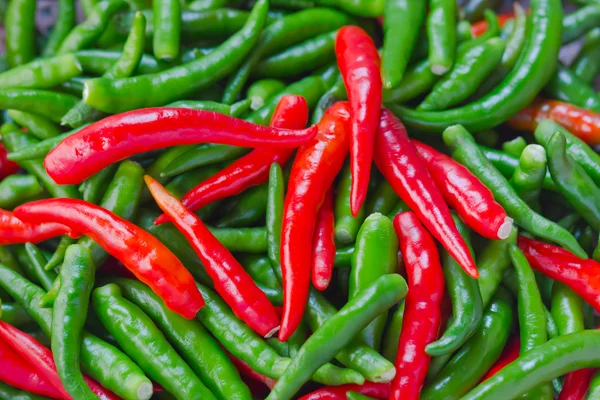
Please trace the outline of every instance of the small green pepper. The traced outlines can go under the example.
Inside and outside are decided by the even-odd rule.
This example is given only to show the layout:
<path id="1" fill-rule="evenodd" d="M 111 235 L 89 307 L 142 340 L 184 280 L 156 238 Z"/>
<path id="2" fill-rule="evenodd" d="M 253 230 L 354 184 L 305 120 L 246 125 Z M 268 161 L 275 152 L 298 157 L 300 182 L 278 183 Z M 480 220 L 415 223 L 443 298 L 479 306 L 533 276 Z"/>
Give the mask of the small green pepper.
<path id="1" fill-rule="evenodd" d="M 337 186 L 334 208 L 335 224 L 335 238 L 338 243 L 342 245 L 348 245 L 354 243 L 361 225 L 365 217 L 364 205 L 359 211 L 356 217 L 353 217 L 350 206 L 350 193 L 352 185 L 352 179 L 350 165 L 346 165 L 340 174 L 341 178 Z"/>
<path id="2" fill-rule="evenodd" d="M 11 209 L 26 202 L 37 199 L 42 196 L 43 190 L 35 176 L 27 174 L 28 175 L 12 175 L 7 177 L 0 182 L 0 208 L 7 209 Z"/>
<path id="3" fill-rule="evenodd" d="M 532 144 L 526 146 L 520 155 L 519 164 L 516 169 L 509 182 L 521 199 L 535 211 L 540 211 L 540 206 L 539 199 L 542 186 L 546 173 L 546 152 L 543 147 L 539 145 Z"/>

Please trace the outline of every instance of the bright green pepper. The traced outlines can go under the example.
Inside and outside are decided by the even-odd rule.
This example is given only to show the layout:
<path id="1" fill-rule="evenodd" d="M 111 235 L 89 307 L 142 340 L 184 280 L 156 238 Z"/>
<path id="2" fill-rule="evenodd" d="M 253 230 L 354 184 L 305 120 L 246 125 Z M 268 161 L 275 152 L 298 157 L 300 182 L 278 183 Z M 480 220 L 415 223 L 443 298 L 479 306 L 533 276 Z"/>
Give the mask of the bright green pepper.
<path id="1" fill-rule="evenodd" d="M 0 182 L 0 208 L 7 209 L 11 209 L 26 202 L 39 198 L 42 194 L 43 190 L 35 176 L 27 174 L 28 175 L 12 175 L 7 177 Z"/>
<path id="2" fill-rule="evenodd" d="M 558 330 L 559 335 L 563 336 L 569 334 L 585 330 L 583 312 L 583 302 L 581 298 L 567 286 L 559 282 L 555 282 L 553 286 L 552 295 L 552 302 L 551 313 Z"/>
<path id="3" fill-rule="evenodd" d="M 208 143 L 197 146 L 186 152 L 179 157 L 175 159 L 161 171 L 161 177 L 173 177 L 196 168 L 212 164 L 224 162 L 236 159 L 240 157 L 250 150 L 246 148 L 219 144 Z"/>
<path id="4" fill-rule="evenodd" d="M 18 124 L 26 128 L 28 132 L 42 140 L 57 136 L 61 134 L 60 129 L 52 122 L 46 118 L 31 113 L 15 110 L 9 110 L 8 115 Z"/>
<path id="5" fill-rule="evenodd" d="M 350 193 L 352 185 L 352 179 L 350 165 L 346 164 L 340 175 L 342 176 L 337 186 L 334 206 L 335 224 L 335 238 L 338 243 L 342 245 L 347 245 L 352 244 L 355 240 L 361 225 L 365 217 L 364 207 L 361 207 L 356 217 L 353 217 L 350 206 Z"/>
<path id="6" fill-rule="evenodd" d="M 82 194 L 82 199 L 89 202 L 96 204 L 101 200 L 105 193 L 108 185 L 117 171 L 118 165 L 114 163 L 113 165 L 106 167 L 86 180 L 80 185 L 79 189 Z"/>
<path id="7" fill-rule="evenodd" d="M 546 152 L 542 146 L 533 144 L 525 147 L 519 158 L 519 164 L 509 182 L 518 195 L 525 203 L 534 210 L 539 211 L 540 207 L 539 199 L 542 186 L 546 173 Z"/>
<path id="8" fill-rule="evenodd" d="M 86 49 L 74 53 L 82 67 L 84 72 L 96 75 L 103 75 L 112 68 L 112 67 L 122 55 L 122 51 L 112 51 L 93 49 Z M 166 69 L 170 66 L 167 63 L 157 60 L 149 54 L 143 54 L 139 63 L 133 74 L 136 75 L 140 75 L 156 73 Z"/>
<path id="9" fill-rule="evenodd" d="M 245 228 L 226 228 L 212 227 L 208 227 L 211 232 L 219 241 L 224 246 L 229 250 L 233 252 L 241 252 L 261 254 L 265 253 L 267 249 L 267 240 L 265 227 Z"/>
<path id="10" fill-rule="evenodd" d="M 427 34 L 430 45 L 429 48 L 429 60 L 431 71 L 437 75 L 443 75 L 453 66 L 455 57 L 457 39 L 456 36 L 456 1 L 452 0 L 431 0 L 429 4 L 429 13 L 427 17 Z"/>
<path id="11" fill-rule="evenodd" d="M 568 43 L 579 38 L 588 31 L 596 27 L 600 24 L 600 5 L 594 4 L 579 8 L 573 12 L 564 16 L 562 24 L 562 43 Z"/>
<path id="12" fill-rule="evenodd" d="M 591 84 L 600 71 L 600 65 L 596 62 L 600 57 L 600 28 L 594 28 L 586 35 L 584 43 L 577 57 L 573 62 L 570 67 L 574 74 L 580 78 L 584 82 Z"/>
<path id="13" fill-rule="evenodd" d="M 233 198 L 230 203 L 232 206 L 228 212 L 216 222 L 217 227 L 236 227 L 251 226 L 263 221 L 266 213 L 266 205 L 268 194 L 268 184 L 262 184 L 253 187 Z"/>
<path id="14" fill-rule="evenodd" d="M 567 102 L 579 107 L 591 110 L 596 112 L 600 112 L 600 96 L 596 93 L 595 89 L 575 75 L 571 70 L 559 64 L 556 72 L 543 91 L 547 97 Z"/>
<path id="15" fill-rule="evenodd" d="M 277 79 L 261 79 L 251 84 L 247 90 L 246 97 L 251 100 L 251 109 L 256 110 L 262 107 L 267 101 L 270 98 L 279 92 L 285 89 L 285 83 Z"/>
<path id="16" fill-rule="evenodd" d="M 36 4 L 36 0 L 14 0 L 9 2 L 3 22 L 6 30 L 6 59 L 9 67 L 13 68 L 19 65 L 27 63 L 35 58 L 35 42 L 36 30 L 35 26 Z"/>
<path id="17" fill-rule="evenodd" d="M 181 28 L 181 4 L 179 0 L 158 0 L 152 2 L 152 6 L 154 17 L 154 25 L 153 46 L 154 54 L 158 60 L 171 60 L 177 57 L 179 53 Z"/>
<path id="18" fill-rule="evenodd" d="M 33 110 L 39 115 L 47 118 L 54 122 L 60 122 L 62 116 L 77 103 L 78 99 L 70 95 L 45 90 L 29 89 L 22 89 L 8 89 L 0 90 L 0 109 L 15 109 L 27 112 Z"/>
<path id="19" fill-rule="evenodd" d="M 282 283 L 282 273 L 280 263 L 280 251 L 282 224 L 284 204 L 285 188 L 285 184 L 283 174 L 281 167 L 278 163 L 273 163 L 270 168 L 269 174 L 266 213 L 267 254 L 272 268 L 279 282 Z"/>
<path id="20" fill-rule="evenodd" d="M 242 259 L 242 264 L 246 270 L 255 281 L 263 284 L 268 287 L 276 289 L 281 288 L 280 284 L 268 258 L 263 256 L 255 255 L 248 255 Z"/>
<path id="21" fill-rule="evenodd" d="M 79 76 L 82 72 L 82 68 L 73 54 L 67 54 L 44 59 L 35 60 L 25 64 L 16 67 L 0 74 L 0 89 L 17 88 L 46 89 L 54 87 L 63 83 L 74 77 Z"/>
<path id="22" fill-rule="evenodd" d="M 398 344 L 402 328 L 405 304 L 403 300 L 394 311 L 387 325 L 383 339 L 381 352 L 383 356 L 391 362 L 395 362 L 398 349 Z"/>
<path id="23" fill-rule="evenodd" d="M 57 5 L 58 11 L 58 15 L 56 21 L 47 41 L 43 51 L 43 56 L 51 56 L 55 54 L 63 41 L 74 27 L 76 24 L 76 7 L 75 0 L 59 0 Z"/>
<path id="24" fill-rule="evenodd" d="M 526 140 L 521 136 L 519 136 L 511 140 L 504 142 L 502 145 L 502 150 L 508 154 L 515 157 L 520 157 L 527 144 Z"/>
<path id="25" fill-rule="evenodd" d="M 52 285 L 57 276 L 54 271 L 45 271 L 44 267 L 47 261 L 44 256 L 40 248 L 31 243 L 27 243 L 24 245 L 19 245 L 14 247 L 16 257 L 19 263 L 26 273 L 26 276 L 31 280 L 37 283 L 47 291 Z"/>
<path id="26" fill-rule="evenodd" d="M 34 322 L 27 312 L 23 307 L 16 303 L 8 303 L 4 302 L 1 306 L 1 315 L 0 320 L 5 322 L 16 327 L 21 327 L 25 325 L 29 325 Z"/>
<path id="27" fill-rule="evenodd" d="M 57 247 L 52 256 L 47 262 L 43 268 L 47 271 L 51 270 L 62 264 L 67 248 L 71 245 L 76 241 L 68 236 L 63 236 L 60 241 Z"/>

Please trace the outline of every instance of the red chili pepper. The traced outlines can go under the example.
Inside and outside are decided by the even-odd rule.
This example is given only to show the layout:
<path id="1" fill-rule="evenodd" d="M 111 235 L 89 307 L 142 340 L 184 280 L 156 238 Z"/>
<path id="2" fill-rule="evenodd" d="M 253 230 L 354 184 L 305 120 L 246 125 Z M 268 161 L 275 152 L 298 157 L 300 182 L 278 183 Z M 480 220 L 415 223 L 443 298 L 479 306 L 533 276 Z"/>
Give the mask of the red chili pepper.
<path id="1" fill-rule="evenodd" d="M 410 290 L 405 299 L 405 308 L 403 324 L 399 341 L 396 362 L 396 375 L 392 383 L 390 399 L 402 400 L 418 399 L 425 379 L 431 358 L 425 351 L 426 345 L 436 340 L 441 323 L 441 308 L 444 291 L 444 277 L 435 242 L 414 213 L 405 211 L 394 218 L 394 227 L 398 236 L 401 250 L 406 268 Z"/>
<path id="2" fill-rule="evenodd" d="M 0 339 L 0 381 L 4 382 L 12 386 L 29 392 L 56 399 L 62 399 L 61 394 L 49 383 L 47 379 L 38 374 L 33 365 L 20 356 L 6 341 Z"/>
<path id="3" fill-rule="evenodd" d="M 352 215 L 357 215 L 366 197 L 370 176 L 370 171 L 372 162 L 374 137 L 378 122 L 380 109 L 382 102 L 382 85 L 380 67 L 380 57 L 373 41 L 365 31 L 355 26 L 345 26 L 339 30 L 336 37 L 335 50 L 338 65 L 344 80 L 351 108 L 351 121 L 350 156 L 352 179 L 352 183 L 350 203 Z"/>
<path id="4" fill-rule="evenodd" d="M 318 212 L 313 240 L 312 253 L 312 277 L 313 285 L 319 290 L 326 290 L 331 280 L 334 264 L 336 249 L 334 237 L 334 224 L 335 226 L 333 207 L 333 190 L 330 188 L 326 195 L 325 199 Z"/>
<path id="5" fill-rule="evenodd" d="M 290 176 L 287 195 L 285 199 L 281 243 L 281 260 L 284 294 L 284 308 L 279 340 L 286 341 L 295 330 L 302 319 L 307 300 L 311 276 L 311 268 L 312 262 L 311 251 L 316 218 L 327 191 L 331 186 L 336 176 L 342 167 L 348 151 L 350 110 L 347 102 L 338 102 L 328 109 L 319 123 L 317 136 L 299 149 L 293 164 Z"/>
<path id="6" fill-rule="evenodd" d="M 382 109 L 379 126 L 375 138 L 375 164 L 399 196 L 417 215 L 421 221 L 434 236 L 455 259 L 469 275 L 475 278 L 480 277 L 474 261 L 464 240 L 458 231 L 442 195 L 436 186 L 424 162 L 419 155 L 415 146 L 410 140 L 402 123 L 388 109 Z"/>
<path id="7" fill-rule="evenodd" d="M 264 384 L 270 389 L 274 387 L 277 381 L 274 379 L 265 376 L 255 371 L 244 361 L 240 359 L 229 353 L 228 355 L 234 365 L 241 375 Z"/>
<path id="8" fill-rule="evenodd" d="M 545 119 L 551 119 L 585 142 L 591 145 L 596 145 L 600 144 L 600 114 L 589 110 L 577 107 L 571 104 L 553 100 L 549 100 L 538 98 L 522 110 L 508 120 L 508 124 L 515 129 L 533 132 L 541 121 Z"/>
<path id="9" fill-rule="evenodd" d="M 595 368 L 586 368 L 574 371 L 567 374 L 561 391 L 557 400 L 582 400 L 584 399 L 589 388 L 591 379 L 596 370 Z"/>
<path id="10" fill-rule="evenodd" d="M 507 214 L 501 205 L 495 201 L 492 192 L 474 175 L 465 167 L 451 158 L 439 152 L 433 148 L 413 139 L 413 143 L 417 149 L 420 156 L 425 162 L 428 170 L 435 184 L 448 204 L 455 209 L 468 226 L 481 235 L 489 239 L 500 240 L 507 238 L 511 232 L 513 221 Z"/>
<path id="11" fill-rule="evenodd" d="M 44 164 L 49 175 L 59 184 L 77 184 L 109 165 L 134 155 L 171 146 L 210 142 L 245 147 L 296 147 L 313 138 L 317 131 L 316 127 L 298 130 L 264 127 L 215 112 L 201 110 L 178 108 L 146 108 L 108 117 L 87 127 L 63 140 L 59 145 L 46 156 Z"/>
<path id="12" fill-rule="evenodd" d="M 28 203 L 15 208 L 15 214 L 26 221 L 49 222 L 60 222 L 89 237 L 101 246 L 108 253 L 119 260 L 141 281 L 147 284 L 164 301 L 168 308 L 188 319 L 193 319 L 204 303 L 192 276 L 177 257 L 155 237 L 132 223 L 99 206 L 77 199 L 47 199 Z"/>
<path id="13" fill-rule="evenodd" d="M 587 302 L 600 312 L 600 263 L 591 259 L 581 259 L 568 251 L 558 247 L 522 236 L 518 237 L 518 246 L 523 252 L 531 266 L 531 267 L 549 277 L 567 285 Z"/>
<path id="14" fill-rule="evenodd" d="M 1 142 L 0 145 L 0 181 L 4 179 L 4 178 L 17 172 L 20 168 L 18 164 L 14 162 L 7 159 L 8 152 Z"/>
<path id="15" fill-rule="evenodd" d="M 219 294 L 232 309 L 235 314 L 251 328 L 264 337 L 271 337 L 279 329 L 279 319 L 275 310 L 265 294 L 258 288 L 251 277 L 231 254 L 214 236 L 197 216 L 185 208 L 182 203 L 168 192 L 161 184 L 147 174 L 144 179 L 152 195 L 159 206 L 171 219 L 179 231 L 183 233 L 205 267 L 215 286 L 216 290 Z"/>
<path id="16" fill-rule="evenodd" d="M 41 223 L 38 221 L 33 221 L 30 223 L 25 222 L 16 217 L 14 213 L 6 210 L 0 209 L 0 245 L 5 245 L 30 242 L 33 243 L 44 241 L 51 238 L 63 235 L 68 235 L 73 238 L 79 237 L 79 234 L 74 233 L 71 228 L 61 224 L 55 223 Z"/>
<path id="17" fill-rule="evenodd" d="M 500 357 L 492 367 L 488 371 L 481 380 L 480 383 L 490 378 L 497 373 L 506 366 L 511 363 L 519 357 L 520 353 L 520 341 L 518 336 L 515 336 L 508 344 L 503 351 Z"/>
<path id="18" fill-rule="evenodd" d="M 293 153 L 295 149 L 264 149 L 260 148 L 252 151 L 225 168 L 218 173 L 202 182 L 188 192 L 180 201 L 191 211 L 195 211 L 214 201 L 238 194 L 251 187 L 268 181 L 270 165 L 274 162 L 285 165 Z M 309 109 L 305 99 L 301 96 L 287 95 L 280 100 L 271 120 L 270 126 L 274 128 L 302 129 L 308 121 Z M 155 221 L 157 225 L 168 221 L 168 216 L 162 215 Z"/>
<path id="19" fill-rule="evenodd" d="M 471 32 L 474 37 L 478 37 L 487 31 L 488 27 L 487 22 L 484 20 L 474 23 L 471 27 Z M 500 28 L 504 27 L 507 21 L 515 18 L 515 12 L 508 12 L 510 13 L 501 14 L 497 16 Z"/>
<path id="20" fill-rule="evenodd" d="M 362 385 L 354 384 L 349 384 L 333 387 L 323 387 L 300 398 L 299 400 L 346 400 L 347 398 L 346 393 L 350 391 L 357 392 L 374 398 L 383 400 L 389 398 L 391 383 L 380 383 L 366 382 Z"/>
<path id="21" fill-rule="evenodd" d="M 35 366 L 39 374 L 47 380 L 59 393 L 63 399 L 71 400 L 72 398 L 66 391 L 58 375 L 52 353 L 49 349 L 44 346 L 29 335 L 0 320 L 0 337 L 7 343 L 30 364 Z M 120 400 L 117 396 L 89 378 L 84 376 L 84 378 L 90 389 L 102 400 Z"/>

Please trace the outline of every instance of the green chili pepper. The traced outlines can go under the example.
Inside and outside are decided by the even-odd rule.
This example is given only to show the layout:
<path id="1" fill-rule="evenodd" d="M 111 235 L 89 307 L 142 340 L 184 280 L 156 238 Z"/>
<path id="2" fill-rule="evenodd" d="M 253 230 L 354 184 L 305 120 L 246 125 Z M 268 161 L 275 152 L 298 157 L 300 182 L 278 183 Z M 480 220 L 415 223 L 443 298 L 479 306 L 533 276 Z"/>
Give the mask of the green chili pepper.
<path id="1" fill-rule="evenodd" d="M 334 208 L 335 222 L 335 238 L 338 243 L 342 245 L 352 244 L 355 240 L 361 225 L 365 217 L 364 207 L 361 207 L 356 217 L 353 216 L 350 207 L 350 194 L 352 183 L 352 178 L 349 164 L 346 164 L 340 175 L 342 176 L 337 186 Z"/>
<path id="2" fill-rule="evenodd" d="M 76 6 L 74 0 L 60 0 L 57 5 L 58 11 L 58 15 L 56 21 L 47 41 L 43 51 L 43 56 L 51 56 L 55 54 L 63 41 L 69 34 L 76 24 Z"/>
<path id="3" fill-rule="evenodd" d="M 525 147 L 520 156 L 519 164 L 509 182 L 520 198 L 530 207 L 534 210 L 539 211 L 540 207 L 539 199 L 543 181 L 546 174 L 546 152 L 542 146 L 533 144 Z"/>
<path id="4" fill-rule="evenodd" d="M 398 349 L 398 344 L 402 328 L 405 304 L 403 300 L 393 313 L 387 325 L 383 339 L 381 352 L 384 357 L 391 362 L 395 362 Z"/>
<path id="5" fill-rule="evenodd" d="M 246 100 L 241 100 L 231 105 L 230 110 L 231 117 L 232 116 L 238 118 L 244 118 L 250 113 L 252 101 L 249 99 L 244 99 Z"/>
<path id="6" fill-rule="evenodd" d="M 93 79 L 86 82 L 87 89 L 84 93 L 84 101 L 93 107 L 105 112 L 116 113 L 133 109 L 166 104 L 186 95 L 208 87 L 231 73 L 253 48 L 266 19 L 268 4 L 267 0 L 259 0 L 255 5 L 244 27 L 208 55 L 198 60 L 157 73 L 129 78 L 111 80 L 106 78 Z"/>
<path id="7" fill-rule="evenodd" d="M 276 79 L 263 79 L 255 82 L 248 88 L 247 93 L 247 97 L 252 101 L 251 108 L 252 110 L 256 110 L 262 107 L 266 102 L 270 98 L 277 93 L 281 91 L 285 88 L 285 84 L 281 81 Z"/>
<path id="8" fill-rule="evenodd" d="M 384 102 L 386 103 L 403 103 L 413 99 L 425 93 L 433 87 L 440 77 L 432 72 L 428 60 L 424 60 L 408 68 L 402 80 L 397 88 L 392 90 L 384 90 L 383 94 Z"/>
<path id="9" fill-rule="evenodd" d="M 267 248 L 266 230 L 264 227 L 252 228 L 219 228 L 209 227 L 212 234 L 229 250 L 233 252 L 241 252 L 262 254 L 266 252 Z"/>
<path id="10" fill-rule="evenodd" d="M 280 263 L 280 251 L 282 224 L 284 204 L 285 188 L 285 184 L 282 169 L 278 163 L 273 163 L 270 168 L 269 175 L 266 214 L 267 253 L 272 268 L 279 282 L 282 283 L 282 275 Z"/>
<path id="11" fill-rule="evenodd" d="M 11 152 L 8 157 L 8 159 L 19 162 L 19 161 L 32 160 L 43 158 L 53 149 L 68 136 L 70 136 L 83 128 L 84 127 L 80 127 L 54 137 L 49 138 L 32 144 L 17 151 Z"/>
<path id="12" fill-rule="evenodd" d="M 93 49 L 86 49 L 74 53 L 84 72 L 99 75 L 103 75 L 112 68 L 112 67 L 122 56 L 122 51 L 112 51 Z M 133 74 L 134 75 L 140 75 L 156 73 L 168 68 L 169 64 L 158 60 L 147 54 L 143 54 L 138 65 Z"/>
<path id="13" fill-rule="evenodd" d="M 177 57 L 179 53 L 181 26 L 181 3 L 177 0 L 160 0 L 151 2 L 154 16 L 154 24 L 153 47 L 155 57 L 160 60 L 164 59 L 171 60 Z"/>
<path id="14" fill-rule="evenodd" d="M 172 177 L 193 169 L 211 164 L 223 162 L 235 159 L 240 157 L 250 150 L 246 148 L 220 144 L 208 143 L 199 145 L 172 161 L 161 173 L 161 177 Z"/>
<path id="15" fill-rule="evenodd" d="M 462 17 L 471 22 L 476 22 L 482 19 L 485 9 L 492 9 L 497 6 L 498 0 L 470 0 L 463 5 L 460 10 Z"/>
<path id="16" fill-rule="evenodd" d="M 178 398 L 184 399 L 198 397 L 205 399 L 216 399 L 169 343 L 163 334 L 140 308 L 123 297 L 120 287 L 115 284 L 109 284 L 92 291 L 92 303 L 95 311 L 105 327 L 117 341 L 145 372 L 168 391 Z"/>
<path id="17" fill-rule="evenodd" d="M 114 280 L 121 289 L 125 298 L 132 302 L 142 309 L 157 325 L 178 350 L 187 363 L 198 376 L 219 399 L 251 399 L 251 395 L 246 385 L 242 382 L 238 372 L 227 356 L 221 349 L 218 342 L 207 332 L 199 322 L 187 320 L 168 309 L 160 299 L 146 286 L 140 282 L 123 278 Z"/>
<path id="18" fill-rule="evenodd" d="M 96 204 L 101 200 L 105 193 L 108 185 L 114 176 L 118 168 L 118 164 L 113 164 L 113 165 L 106 167 L 102 170 L 86 180 L 80 185 L 79 189 L 82 194 L 82 199 L 89 202 Z"/>
<path id="19" fill-rule="evenodd" d="M 504 42 L 499 38 L 494 37 L 480 44 L 474 45 L 468 49 L 459 51 L 456 61 L 449 72 L 436 83 L 430 93 L 419 106 L 417 110 L 443 110 L 460 103 L 476 92 L 479 86 L 499 63 L 502 57 L 505 47 Z"/>
<path id="20" fill-rule="evenodd" d="M 563 336 L 569 334 L 585 330 L 583 312 L 583 302 L 581 298 L 567 286 L 559 282 L 554 283 L 552 293 L 552 302 L 551 313 L 558 330 L 559 335 Z"/>
<path id="21" fill-rule="evenodd" d="M 126 355 L 116 348 L 84 330 L 82 337 L 80 358 L 82 365 L 87 373 L 105 387 L 126 400 L 150 399 L 152 391 L 151 383 L 138 366 Z M 20 304 L 35 321 L 46 335 L 51 336 L 52 310 L 41 308 L 38 305 L 44 293 L 42 289 L 34 285 L 18 274 L 3 265 L 0 265 L 0 285 L 8 291 Z"/>
<path id="22" fill-rule="evenodd" d="M 268 184 L 261 184 L 251 188 L 231 200 L 233 208 L 216 222 L 218 227 L 236 227 L 251 226 L 263 220 L 266 212 L 266 205 L 268 194 Z"/>
<path id="23" fill-rule="evenodd" d="M 84 380 L 80 367 L 80 349 L 81 337 L 88 311 L 89 300 L 94 284 L 95 269 L 90 251 L 82 246 L 72 245 L 67 249 L 64 262 L 60 270 L 61 284 L 53 309 L 52 320 L 52 350 L 56 364 L 57 371 L 68 393 L 75 398 L 92 400 L 97 397 L 90 389 Z"/>
<path id="24" fill-rule="evenodd" d="M 351 391 L 346 392 L 346 394 L 347 400 L 375 400 L 375 398 L 368 396 L 362 394 L 357 392 Z"/>
<path id="25" fill-rule="evenodd" d="M 38 395 L 15 388 L 3 382 L 0 382 L 0 398 L 10 400 L 46 400 L 49 398 L 39 395 Z"/>
<path id="26" fill-rule="evenodd" d="M 392 220 L 398 214 L 403 212 L 412 211 L 404 201 L 400 199 L 392 210 L 387 216 Z"/>
<path id="27" fill-rule="evenodd" d="M 588 31 L 596 27 L 600 24 L 600 5 L 595 4 L 580 8 L 573 12 L 564 16 L 562 24 L 562 43 L 568 43 L 577 39 L 584 35 Z"/>
<path id="28" fill-rule="evenodd" d="M 594 28 L 586 35 L 584 43 L 577 57 L 573 62 L 570 67 L 574 74 L 580 78 L 584 82 L 591 84 L 600 71 L 600 65 L 596 62 L 600 57 L 600 28 Z"/>
<path id="29" fill-rule="evenodd" d="M 7 209 L 11 209 L 26 202 L 39 198 L 43 191 L 43 190 L 35 176 L 31 175 L 12 175 L 7 177 L 0 182 L 0 208 Z"/>
<path id="30" fill-rule="evenodd" d="M 326 65 L 335 60 L 334 48 L 337 31 L 333 31 L 327 33 L 321 34 L 290 47 L 278 53 L 263 60 L 256 65 L 253 70 L 253 75 L 264 78 L 268 77 L 280 79 L 303 75 L 320 67 Z"/>
<path id="31" fill-rule="evenodd" d="M 0 319 L 5 322 L 16 327 L 20 327 L 26 325 L 28 325 L 34 322 L 27 312 L 23 307 L 16 303 L 8 303 L 4 302 L 1 306 L 1 315 Z"/>
<path id="32" fill-rule="evenodd" d="M 350 267 L 351 259 L 352 255 L 354 251 L 354 246 L 349 246 L 351 247 L 341 248 L 342 249 L 336 248 L 336 254 L 334 262 L 334 267 Z"/>
<path id="33" fill-rule="evenodd" d="M 600 112 L 600 97 L 592 87 L 578 77 L 569 69 L 559 64 L 556 72 L 546 86 L 544 90 L 545 95 L 551 98 L 561 100 L 592 111 Z"/>
<path id="34" fill-rule="evenodd" d="M 45 117 L 54 122 L 59 122 L 63 115 L 77 103 L 78 99 L 71 95 L 42 90 L 28 89 L 5 89 L 0 91 L 0 109 L 14 109 L 22 111 L 28 111 L 35 110 L 38 115 Z"/>
<path id="35" fill-rule="evenodd" d="M 47 261 L 42 252 L 41 249 L 32 243 L 27 243 L 23 246 L 16 246 L 15 249 L 17 257 L 21 266 L 25 267 L 29 273 L 27 273 L 47 291 L 52 285 L 57 276 L 53 271 L 46 271 L 44 267 Z"/>
<path id="36" fill-rule="evenodd" d="M 200 11 L 216 9 L 223 8 L 228 5 L 228 0 L 195 0 L 187 4 L 187 9 L 195 11 Z"/>
<path id="37" fill-rule="evenodd" d="M 338 101 L 347 99 L 347 95 L 345 85 L 340 73 L 335 82 L 321 97 L 318 101 L 312 115 L 311 120 L 312 124 L 317 124 L 322 118 L 327 109 L 331 106 Z"/>
<path id="38" fill-rule="evenodd" d="M 431 0 L 429 3 L 429 13 L 427 17 L 427 32 L 429 43 L 429 60 L 431 71 L 437 75 L 443 75 L 453 66 L 455 57 L 457 37 L 456 36 L 456 2 L 453 0 Z"/>
<path id="39" fill-rule="evenodd" d="M 333 316 L 325 321 L 307 340 L 284 373 L 278 380 L 267 399 L 271 400 L 280 399 L 291 399 L 300 388 L 320 366 L 335 356 L 338 352 L 351 343 L 354 336 L 363 329 L 378 315 L 400 301 L 405 295 L 407 291 L 406 283 L 400 275 L 394 274 L 388 274 L 380 277 L 350 300 L 342 309 Z M 341 325 L 345 329 L 338 329 Z"/>
<path id="40" fill-rule="evenodd" d="M 57 136 L 61 134 L 60 130 L 54 123 L 43 117 L 26 112 L 15 110 L 9 110 L 8 115 L 18 124 L 26 128 L 28 132 L 42 140 Z"/>
<path id="41" fill-rule="evenodd" d="M 538 236 L 558 243 L 580 257 L 587 257 L 585 252 L 570 233 L 555 223 L 534 212 L 516 193 L 505 178 L 488 161 L 476 145 L 474 140 L 467 130 L 459 124 L 445 130 L 443 137 L 445 144 L 451 148 L 453 157 L 472 171 L 494 194 L 495 199 L 502 205 L 517 225 Z"/>
<path id="42" fill-rule="evenodd" d="M 79 77 L 71 78 L 71 79 L 63 83 L 55 88 L 57 91 L 72 95 L 77 97 L 81 97 L 84 89 L 84 84 L 86 80 L 91 79 L 88 77 L 81 76 Z"/>
<path id="43" fill-rule="evenodd" d="M 422 392 L 420 398 L 424 400 L 437 399 L 443 399 L 447 400 L 458 399 L 478 383 L 487 371 L 499 357 L 509 337 L 513 318 L 513 300 L 508 292 L 504 288 L 499 288 L 484 313 L 481 325 L 473 336 L 458 350 L 440 373 Z"/>
<path id="44" fill-rule="evenodd" d="M 382 275 L 394 273 L 397 267 L 398 259 L 398 240 L 391 221 L 384 215 L 375 213 L 366 218 L 359 231 L 356 240 L 355 250 L 351 259 L 351 271 L 349 279 L 349 301 L 374 282 Z M 372 321 L 359 335 L 369 346 L 377 350 L 380 348 L 383 331 L 387 320 L 387 313 L 383 312 Z"/>
<path id="45" fill-rule="evenodd" d="M 366 207 L 366 213 L 369 215 L 373 213 L 389 214 L 398 202 L 399 198 L 389 183 L 385 180 L 381 180 L 372 194 L 368 196 Z"/>
<path id="46" fill-rule="evenodd" d="M 166 105 L 167 107 L 184 108 L 201 110 L 214 111 L 223 114 L 228 115 L 232 115 L 231 110 L 232 106 L 227 105 L 220 103 L 211 101 L 193 100 L 180 100 Z M 188 147 L 192 148 L 196 146 L 176 146 L 179 148 Z"/>
<path id="47" fill-rule="evenodd" d="M 591 400 L 594 399 L 598 398 L 600 395 L 600 372 L 595 372 L 590 381 L 590 384 L 588 392 L 586 398 Z"/>
<path id="48" fill-rule="evenodd" d="M 467 275 L 462 268 L 447 251 L 443 251 L 442 256 L 443 270 L 447 288 L 452 302 L 452 322 L 448 323 L 445 332 L 438 340 L 427 345 L 425 349 L 427 353 L 433 356 L 439 356 L 453 352 L 465 343 L 477 330 L 483 317 L 483 304 L 477 280 Z M 457 215 L 452 216 L 459 232 L 469 247 L 472 257 L 474 253 L 470 242 L 469 231 Z"/>
<path id="49" fill-rule="evenodd" d="M 17 260 L 11 251 L 5 246 L 0 246 L 0 264 L 1 264 L 10 269 L 23 276 L 23 272 Z"/>
<path id="50" fill-rule="evenodd" d="M 264 256 L 254 255 L 248 255 L 242 259 L 242 264 L 246 270 L 255 281 L 263 284 L 268 287 L 276 289 L 281 288 L 280 283 L 275 274 L 268 258 Z"/>
<path id="51" fill-rule="evenodd" d="M 521 135 L 512 140 L 507 141 L 502 144 L 502 150 L 512 156 L 516 157 L 520 157 L 527 144 L 525 140 Z"/>
<path id="52" fill-rule="evenodd" d="M 451 359 L 454 353 L 448 353 L 441 356 L 433 357 L 431 358 L 425 381 L 425 385 L 429 385 L 440 373 Z"/>
<path id="53" fill-rule="evenodd" d="M 52 256 L 46 263 L 44 267 L 45 271 L 49 271 L 57 267 L 62 264 L 64 259 L 67 248 L 71 245 L 75 243 L 75 240 L 67 236 L 63 236 Z"/>
<path id="54" fill-rule="evenodd" d="M 5 28 L 6 42 L 6 60 L 10 68 L 27 63 L 35 58 L 35 39 L 36 33 L 35 29 L 36 0 L 13 0 L 9 2 L 3 22 Z"/>
<path id="55" fill-rule="evenodd" d="M 597 203 L 600 198 L 600 190 L 580 165 L 575 162 L 567 155 L 566 148 L 566 137 L 561 133 L 557 131 L 546 144 L 548 151 L 548 166 L 552 177 L 561 192 L 580 215 L 596 230 L 600 230 L 600 204 Z"/>

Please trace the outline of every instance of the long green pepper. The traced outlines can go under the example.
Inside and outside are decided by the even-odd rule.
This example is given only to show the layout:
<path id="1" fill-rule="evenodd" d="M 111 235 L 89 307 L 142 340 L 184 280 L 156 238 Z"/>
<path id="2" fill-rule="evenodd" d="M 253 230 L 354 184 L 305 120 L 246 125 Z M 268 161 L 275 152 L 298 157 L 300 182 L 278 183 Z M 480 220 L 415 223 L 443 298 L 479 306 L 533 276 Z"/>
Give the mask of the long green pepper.
<path id="1" fill-rule="evenodd" d="M 546 152 L 542 146 L 533 144 L 527 145 L 521 154 L 519 160 L 519 164 L 516 169 L 509 182 L 520 198 L 530 207 L 536 211 L 540 211 L 540 194 L 542 187 L 543 181 L 546 175 Z"/>

